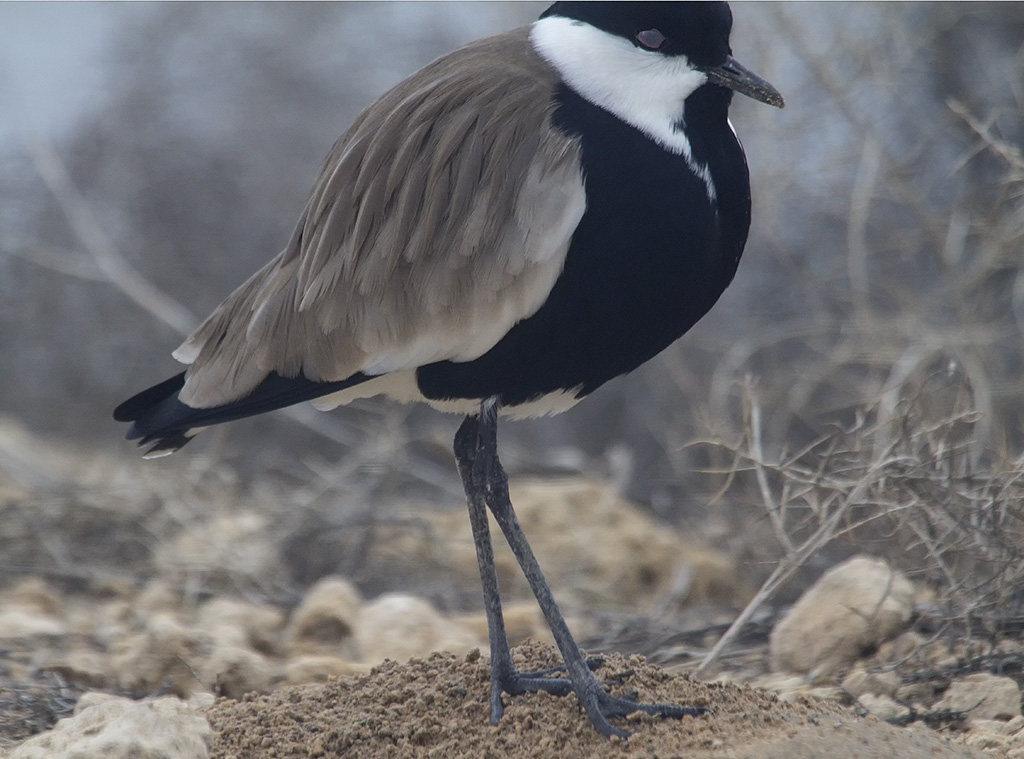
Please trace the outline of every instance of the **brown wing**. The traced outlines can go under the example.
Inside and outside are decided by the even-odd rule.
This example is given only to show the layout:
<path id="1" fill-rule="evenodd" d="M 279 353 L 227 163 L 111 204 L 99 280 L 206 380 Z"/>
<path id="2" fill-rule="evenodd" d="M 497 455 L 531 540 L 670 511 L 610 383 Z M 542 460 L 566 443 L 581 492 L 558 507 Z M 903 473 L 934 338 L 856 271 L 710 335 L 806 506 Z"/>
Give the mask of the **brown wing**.
<path id="1" fill-rule="evenodd" d="M 535 312 L 546 298 L 563 265 L 568 243 L 585 207 L 578 143 L 553 129 L 550 122 L 556 74 L 533 52 L 524 29 L 475 42 L 435 61 L 372 103 L 332 148 L 288 246 L 228 298 L 174 354 L 191 365 L 180 398 L 191 406 L 208 407 L 236 400 L 252 390 L 269 372 L 338 381 L 360 371 L 378 375 L 444 359 L 469 360 L 485 353 L 516 322 Z"/>

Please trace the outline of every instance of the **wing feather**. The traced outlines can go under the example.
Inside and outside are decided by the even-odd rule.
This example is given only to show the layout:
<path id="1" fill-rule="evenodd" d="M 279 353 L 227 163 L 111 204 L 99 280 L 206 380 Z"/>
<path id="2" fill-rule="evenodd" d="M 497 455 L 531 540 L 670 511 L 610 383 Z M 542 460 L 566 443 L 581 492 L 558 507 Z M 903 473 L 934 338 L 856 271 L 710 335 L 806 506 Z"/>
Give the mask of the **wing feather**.
<path id="1" fill-rule="evenodd" d="M 190 365 L 180 399 L 200 408 L 230 402 L 248 394 L 269 372 L 326 381 L 344 379 L 355 373 L 380 374 L 440 360 L 470 360 L 489 350 L 513 324 L 538 310 L 560 273 L 571 236 L 585 209 L 578 143 L 550 126 L 557 75 L 533 52 L 525 29 L 474 43 L 434 62 L 380 98 L 362 114 L 332 148 L 287 248 L 231 295 L 174 354 Z"/>

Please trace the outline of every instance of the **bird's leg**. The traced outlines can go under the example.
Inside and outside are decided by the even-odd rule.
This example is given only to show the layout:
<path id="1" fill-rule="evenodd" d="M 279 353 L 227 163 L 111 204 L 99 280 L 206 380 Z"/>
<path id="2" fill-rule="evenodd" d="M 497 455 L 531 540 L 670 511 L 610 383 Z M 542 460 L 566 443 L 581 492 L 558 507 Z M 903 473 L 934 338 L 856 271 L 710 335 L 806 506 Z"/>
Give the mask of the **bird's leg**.
<path id="1" fill-rule="evenodd" d="M 471 513 L 474 509 L 473 501 L 483 489 L 486 504 L 493 514 L 532 589 L 562 655 L 574 691 L 597 730 L 606 736 L 627 737 L 629 733 L 611 725 L 608 720 L 613 717 L 622 717 L 637 711 L 669 717 L 695 716 L 707 712 L 705 708 L 655 704 L 640 704 L 633 700 L 611 696 L 593 674 L 573 638 L 557 605 L 513 509 L 508 492 L 508 480 L 497 454 L 497 401 L 482 402 L 479 420 L 474 425 L 468 421 L 462 427 L 476 426 L 478 440 L 470 478 L 473 494 L 467 489 Z M 500 686 L 512 695 L 518 690 L 535 690 L 536 679 L 530 678 L 528 684 L 520 683 L 514 675 L 511 682 Z M 492 633 L 492 687 L 496 688 L 494 659 L 496 655 Z M 493 575 L 493 555 L 490 551 L 489 535 L 485 537 L 490 561 L 489 571 Z M 477 545 L 482 573 L 486 574 L 478 541 Z M 500 626 L 500 601 L 496 600 L 497 619 Z M 540 679 L 540 683 L 562 683 L 566 681 Z M 508 655 L 507 671 L 515 672 Z M 489 626 L 492 630 L 490 604 L 488 604 Z M 496 576 L 491 579 L 495 593 L 497 589 Z M 501 632 L 505 648 L 507 644 L 502 625 Z M 486 595 L 489 581 L 485 578 L 484 583 Z M 495 695 L 492 691 L 492 709 Z"/>
<path id="2" fill-rule="evenodd" d="M 484 491 L 476 486 L 477 479 L 474 475 L 476 470 L 479 421 L 477 417 L 467 416 L 455 435 L 454 451 L 458 467 L 464 486 L 483 591 L 489 638 L 492 689 L 491 696 L 491 722 L 496 725 L 502 717 L 504 706 L 502 700 L 503 685 L 514 672 L 508 640 L 504 624 L 493 552 L 490 537 Z"/>
<path id="3" fill-rule="evenodd" d="M 567 695 L 572 692 L 572 682 L 564 679 L 552 679 L 544 676 L 558 670 L 526 674 L 518 673 L 514 667 L 503 619 L 498 583 L 487 517 L 486 462 L 480 455 L 479 417 L 467 416 L 455 436 L 454 452 L 467 497 L 468 507 L 483 590 L 489 637 L 492 688 L 491 699 L 491 720 L 494 725 L 500 721 L 504 708 L 501 696 L 504 691 L 512 695 L 541 690 L 557 695 Z"/>

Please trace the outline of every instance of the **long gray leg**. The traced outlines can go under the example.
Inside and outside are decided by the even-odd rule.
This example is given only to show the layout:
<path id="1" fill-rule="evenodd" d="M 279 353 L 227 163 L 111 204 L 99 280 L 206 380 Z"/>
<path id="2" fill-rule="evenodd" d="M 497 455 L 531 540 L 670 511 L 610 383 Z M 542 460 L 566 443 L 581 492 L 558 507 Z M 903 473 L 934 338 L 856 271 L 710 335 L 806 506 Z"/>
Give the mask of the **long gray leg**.
<path id="1" fill-rule="evenodd" d="M 483 493 L 483 500 L 492 512 L 532 589 L 561 653 L 571 680 L 571 686 L 597 730 L 607 736 L 616 735 L 626 737 L 629 733 L 611 725 L 608 720 L 612 717 L 621 717 L 637 711 L 669 717 L 695 716 L 707 712 L 705 708 L 655 704 L 640 704 L 628 699 L 614 697 L 606 692 L 584 659 L 567 626 L 515 514 L 508 493 L 508 480 L 497 454 L 497 402 L 493 399 L 482 402 L 479 421 L 473 426 L 468 418 L 460 432 L 469 425 L 476 427 L 476 446 L 469 483 L 463 474 L 472 513 L 474 498 Z M 500 601 L 497 601 L 497 619 L 507 651 L 507 643 L 500 615 Z M 492 634 L 492 688 L 495 687 L 494 639 Z M 485 572 L 478 542 L 478 556 L 482 576 Z M 537 690 L 533 678 L 524 690 Z M 502 688 L 514 696 L 516 691 L 501 684 Z M 541 679 L 545 683 L 562 683 L 566 681 Z M 490 571 L 493 575 L 493 554 L 490 554 Z M 488 605 L 489 629 L 493 626 Z M 486 534 L 487 549 L 490 553 L 490 539 Z M 496 597 L 497 584 L 495 575 L 493 585 Z M 488 582 L 485 578 L 484 583 L 486 596 Z M 492 691 L 492 711 L 495 696 Z M 507 666 L 511 667 L 510 655 Z"/>
<path id="2" fill-rule="evenodd" d="M 517 672 L 513 663 L 504 623 L 488 523 L 486 501 L 486 461 L 479 454 L 479 418 L 467 416 L 455 436 L 454 452 L 466 494 L 475 547 L 482 584 L 489 636 L 492 690 L 491 695 L 491 724 L 498 724 L 503 714 L 504 706 L 501 696 L 504 691 L 512 695 L 533 691 L 544 690 L 555 695 L 567 695 L 573 691 L 570 680 L 545 678 L 546 672 L 523 675 Z"/>

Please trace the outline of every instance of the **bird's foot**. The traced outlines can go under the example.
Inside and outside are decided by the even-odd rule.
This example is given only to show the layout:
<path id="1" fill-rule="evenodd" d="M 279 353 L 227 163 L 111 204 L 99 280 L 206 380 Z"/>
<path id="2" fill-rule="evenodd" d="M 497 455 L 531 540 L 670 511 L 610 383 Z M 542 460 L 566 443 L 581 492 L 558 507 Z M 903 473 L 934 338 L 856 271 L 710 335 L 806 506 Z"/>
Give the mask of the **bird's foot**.
<path id="1" fill-rule="evenodd" d="M 511 667 L 499 667 L 497 671 L 492 670 L 491 723 L 496 726 L 500 721 L 504 711 L 503 693 L 513 696 L 542 691 L 557 696 L 567 696 L 575 691 L 571 679 L 551 677 L 551 675 L 567 672 L 567 667 L 563 664 L 548 669 L 522 673 Z M 604 662 L 603 657 L 592 657 L 584 661 L 592 672 L 597 670 Z"/>
<path id="2" fill-rule="evenodd" d="M 492 673 L 491 714 L 491 723 L 497 726 L 503 715 L 505 706 L 502 697 L 503 693 L 513 696 L 542 691 L 557 696 L 566 696 L 572 693 L 576 694 L 596 729 L 607 737 L 616 736 L 625 738 L 633 733 L 611 725 L 609 719 L 622 718 L 638 712 L 669 718 L 681 718 L 687 716 L 699 716 L 709 712 L 708 708 L 658 704 L 639 703 L 636 691 L 622 697 L 612 696 L 604 687 L 621 684 L 615 681 L 602 681 L 592 678 L 577 688 L 570 679 L 549 676 L 566 671 L 565 664 L 548 669 L 526 673 L 521 673 L 513 669 Z M 603 665 L 604 659 L 600 657 L 585 659 L 589 671 L 593 672 Z"/>
<path id="3" fill-rule="evenodd" d="M 616 736 L 622 738 L 628 738 L 633 733 L 612 725 L 609 720 L 616 718 L 623 718 L 638 712 L 656 716 L 679 719 L 688 716 L 700 716 L 709 712 L 709 708 L 703 707 L 680 706 L 669 704 L 656 704 L 638 703 L 635 692 L 626 697 L 613 696 L 601 687 L 594 688 L 584 685 L 577 694 L 594 727 L 606 737 Z"/>

